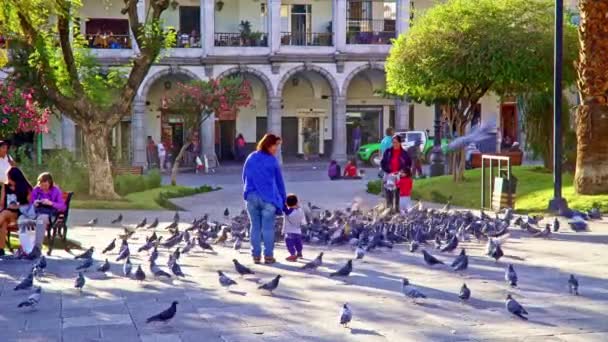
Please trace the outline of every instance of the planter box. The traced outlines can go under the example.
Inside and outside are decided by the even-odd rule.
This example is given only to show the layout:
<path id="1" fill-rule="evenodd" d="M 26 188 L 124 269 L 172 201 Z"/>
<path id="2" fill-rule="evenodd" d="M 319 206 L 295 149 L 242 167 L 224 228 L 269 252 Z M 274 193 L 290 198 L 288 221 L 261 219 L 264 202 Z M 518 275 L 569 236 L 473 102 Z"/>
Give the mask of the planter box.
<path id="1" fill-rule="evenodd" d="M 138 175 L 142 175 L 143 173 L 143 167 L 141 166 L 115 166 L 117 167 L 112 167 L 112 174 L 114 175 L 129 174 Z"/>

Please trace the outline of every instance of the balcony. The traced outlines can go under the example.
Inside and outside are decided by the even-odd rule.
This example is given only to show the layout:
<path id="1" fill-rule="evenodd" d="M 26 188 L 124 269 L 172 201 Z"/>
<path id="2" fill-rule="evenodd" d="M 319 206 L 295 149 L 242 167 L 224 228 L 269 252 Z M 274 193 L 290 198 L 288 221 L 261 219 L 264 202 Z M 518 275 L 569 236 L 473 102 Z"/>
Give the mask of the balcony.
<path id="1" fill-rule="evenodd" d="M 270 38 L 269 21 L 270 13 L 267 0 L 232 0 L 230 1 L 215 1 L 213 46 L 213 54 L 225 56 L 240 56 L 267 55 L 269 52 L 269 42 Z"/>
<path id="2" fill-rule="evenodd" d="M 281 32 L 281 45 L 294 46 L 333 46 L 333 39 L 332 41 L 333 34 L 328 32 L 321 33 L 301 32 Z"/>
<path id="3" fill-rule="evenodd" d="M 396 33 L 395 20 L 375 20 L 347 19 L 347 44 L 379 45 L 391 44 L 391 39 L 396 38 Z"/>
<path id="4" fill-rule="evenodd" d="M 100 32 L 95 34 L 86 34 L 85 36 L 88 43 L 88 48 L 99 49 L 130 49 L 132 48 L 130 35 L 115 35 L 112 33 Z"/>
<path id="5" fill-rule="evenodd" d="M 261 32 L 242 32 L 238 33 L 226 32 L 216 32 L 214 35 L 214 45 L 218 47 L 268 47 L 268 34 Z"/>

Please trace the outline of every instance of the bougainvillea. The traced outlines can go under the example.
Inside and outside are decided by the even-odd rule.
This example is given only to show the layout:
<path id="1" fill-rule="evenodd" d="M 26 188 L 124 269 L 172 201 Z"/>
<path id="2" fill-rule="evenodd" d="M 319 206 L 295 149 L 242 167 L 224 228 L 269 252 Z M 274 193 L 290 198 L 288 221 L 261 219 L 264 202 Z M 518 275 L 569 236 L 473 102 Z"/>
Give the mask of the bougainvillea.
<path id="1" fill-rule="evenodd" d="M 4 138 L 16 133 L 28 132 L 45 133 L 48 131 L 48 124 L 50 113 L 49 108 L 41 108 L 34 99 L 34 89 L 20 89 L 11 81 L 4 81 L 0 83 L 0 137 Z"/>

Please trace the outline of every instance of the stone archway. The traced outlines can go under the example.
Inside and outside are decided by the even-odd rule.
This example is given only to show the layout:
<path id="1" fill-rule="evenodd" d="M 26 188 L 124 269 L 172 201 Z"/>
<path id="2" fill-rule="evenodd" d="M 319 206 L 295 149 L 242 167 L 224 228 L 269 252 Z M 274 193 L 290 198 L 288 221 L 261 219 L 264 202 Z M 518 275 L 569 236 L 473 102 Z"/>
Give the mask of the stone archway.
<path id="1" fill-rule="evenodd" d="M 284 74 L 278 84 L 276 92 L 277 96 L 282 96 L 283 89 L 287 81 L 293 76 L 300 72 L 310 71 L 315 72 L 321 75 L 328 83 L 332 91 L 332 97 L 338 97 L 342 95 L 340 89 L 336 80 L 330 72 L 323 68 L 319 66 L 315 65 L 308 65 L 304 64 L 289 70 Z"/>
<path id="2" fill-rule="evenodd" d="M 138 96 L 145 101 L 152 86 L 160 79 L 167 76 L 176 75 L 184 75 L 194 80 L 201 80 L 201 78 L 193 72 L 187 69 L 179 67 L 168 67 L 156 72 L 147 78 L 146 78 L 142 86 L 140 86 L 140 91 L 138 92 Z"/>
<path id="3" fill-rule="evenodd" d="M 377 70 L 385 72 L 384 65 L 380 63 L 368 63 L 355 68 L 355 69 L 348 74 L 344 81 L 342 86 L 341 93 L 345 97 L 347 94 L 348 88 L 351 82 L 358 74 L 367 70 Z"/>
<path id="4" fill-rule="evenodd" d="M 256 77 L 264 84 L 266 91 L 267 95 L 269 98 L 274 96 L 274 88 L 269 78 L 262 71 L 249 67 L 238 66 L 240 67 L 234 67 L 226 70 L 220 73 L 217 77 L 217 79 L 221 79 L 227 76 L 238 74 L 248 74 L 252 75 Z"/>

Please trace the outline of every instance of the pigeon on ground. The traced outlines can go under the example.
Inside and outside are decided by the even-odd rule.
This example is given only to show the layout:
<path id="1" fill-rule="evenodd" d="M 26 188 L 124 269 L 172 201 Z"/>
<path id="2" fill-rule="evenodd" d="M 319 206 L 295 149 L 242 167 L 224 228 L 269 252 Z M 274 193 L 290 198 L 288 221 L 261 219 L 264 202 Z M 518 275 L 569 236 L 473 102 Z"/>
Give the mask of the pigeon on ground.
<path id="1" fill-rule="evenodd" d="M 91 220 L 87 222 L 86 226 L 91 227 L 91 228 L 97 225 L 98 221 L 98 219 L 96 218 L 95 218 L 91 219 Z"/>
<path id="2" fill-rule="evenodd" d="M 176 212 L 174 216 L 173 221 L 174 222 L 178 223 L 180 221 L 180 217 L 179 212 Z"/>
<path id="3" fill-rule="evenodd" d="M 557 217 L 555 217 L 553 221 L 553 232 L 558 232 L 560 228 L 560 223 Z"/>
<path id="4" fill-rule="evenodd" d="M 186 254 L 189 253 L 196 244 L 196 241 L 194 237 L 189 240 L 184 247 L 181 252 L 182 254 Z"/>
<path id="5" fill-rule="evenodd" d="M 141 281 L 145 280 L 146 276 L 144 271 L 142 270 L 141 265 L 138 265 L 138 267 L 135 273 L 135 279 L 141 282 Z"/>
<path id="6" fill-rule="evenodd" d="M 177 262 L 174 262 L 171 266 L 171 270 L 174 275 L 178 277 L 185 277 L 185 274 L 182 272 L 181 267 Z"/>
<path id="7" fill-rule="evenodd" d="M 509 264 L 508 267 L 505 272 L 505 279 L 510 286 L 513 287 L 517 287 L 517 282 L 518 280 L 517 273 L 516 273 L 512 264 Z"/>
<path id="8" fill-rule="evenodd" d="M 117 262 L 128 258 L 130 255 L 130 250 L 128 246 L 127 247 L 123 249 L 119 255 L 116 260 Z"/>
<path id="9" fill-rule="evenodd" d="M 347 277 L 352 271 L 353 267 L 352 264 L 352 260 L 348 260 L 346 264 L 341 268 L 337 271 L 329 274 L 330 277 L 339 276 Z"/>
<path id="10" fill-rule="evenodd" d="M 568 280 L 569 292 L 570 294 L 579 295 L 578 289 L 579 285 L 579 283 L 577 279 L 573 274 L 571 274 Z"/>
<path id="11" fill-rule="evenodd" d="M 138 229 L 136 228 L 141 228 L 145 227 L 145 226 L 147 223 L 147 218 L 144 218 L 142 221 L 137 224 L 135 228 Z"/>
<path id="12" fill-rule="evenodd" d="M 161 269 L 160 268 L 160 267 L 153 262 L 151 262 L 150 265 L 150 270 L 152 274 L 154 274 L 155 277 L 164 277 L 171 278 L 171 275 L 165 271 Z"/>
<path id="13" fill-rule="evenodd" d="M 453 267 L 454 267 L 460 263 L 467 257 L 466 252 L 464 248 L 462 248 L 460 254 L 455 258 L 450 266 Z"/>
<path id="14" fill-rule="evenodd" d="M 226 229 L 224 228 L 222 228 L 217 238 L 214 242 L 214 244 L 223 244 L 227 241 L 228 237 L 228 233 Z"/>
<path id="15" fill-rule="evenodd" d="M 178 222 L 173 222 L 167 226 L 163 229 L 168 230 L 174 229 L 178 227 Z"/>
<path id="16" fill-rule="evenodd" d="M 74 257 L 74 259 L 91 259 L 93 255 L 94 249 L 94 247 L 91 247 L 83 253 Z"/>
<path id="17" fill-rule="evenodd" d="M 33 286 L 33 279 L 34 277 L 33 272 L 30 272 L 14 289 L 14 291 L 31 289 L 30 288 Z"/>
<path id="18" fill-rule="evenodd" d="M 97 268 L 97 271 L 104 273 L 108 272 L 109 271 L 111 266 L 107 258 L 106 258 L 104 263 Z"/>
<path id="19" fill-rule="evenodd" d="M 532 235 L 532 237 L 536 237 L 547 238 L 551 233 L 551 224 L 546 224 L 545 229 L 536 233 Z"/>
<path id="20" fill-rule="evenodd" d="M 256 273 L 249 268 L 239 263 L 237 259 L 233 259 L 232 261 L 233 261 L 236 272 L 240 274 L 242 276 L 249 274 L 254 274 Z"/>
<path id="21" fill-rule="evenodd" d="M 583 231 L 587 230 L 588 225 L 586 221 L 582 218 L 579 216 L 575 216 L 572 220 L 568 221 L 568 225 L 569 224 L 571 229 L 577 232 Z"/>
<path id="22" fill-rule="evenodd" d="M 224 217 L 227 218 L 229 217 L 230 213 L 229 214 L 229 210 L 227 207 L 224 211 Z"/>
<path id="23" fill-rule="evenodd" d="M 456 236 L 452 236 L 454 237 L 449 241 L 449 243 L 444 246 L 439 250 L 442 252 L 450 252 L 456 249 L 458 245 L 459 241 L 457 237 Z"/>
<path id="24" fill-rule="evenodd" d="M 410 284 L 408 279 L 407 278 L 403 278 L 402 283 L 402 291 L 405 296 L 415 301 L 416 299 L 421 298 L 426 298 L 428 297 L 421 292 L 417 289 L 417 288 Z"/>
<path id="25" fill-rule="evenodd" d="M 83 270 L 85 271 L 93 265 L 93 259 L 91 258 L 87 259 L 86 259 L 76 268 L 77 272 L 79 270 Z"/>
<path id="26" fill-rule="evenodd" d="M 157 260 L 159 255 L 158 248 L 156 247 L 155 246 L 152 252 L 149 257 L 148 261 L 152 263 L 156 261 Z"/>
<path id="27" fill-rule="evenodd" d="M 128 256 L 124 264 L 123 265 L 123 274 L 125 277 L 129 277 L 131 275 L 132 269 L 132 264 L 129 257 Z"/>
<path id="28" fill-rule="evenodd" d="M 436 258 L 426 251 L 427 250 L 422 249 L 423 257 L 424 260 L 427 265 L 432 266 L 436 265 L 437 264 L 444 264 L 444 263 Z"/>
<path id="29" fill-rule="evenodd" d="M 438 235 L 436 236 L 435 237 L 434 243 L 435 249 L 439 249 L 438 250 L 442 248 L 442 242 L 439 236 Z"/>
<path id="30" fill-rule="evenodd" d="M 115 245 L 116 239 L 115 237 L 111 242 L 102 252 L 102 254 L 104 254 L 111 251 L 115 248 L 116 244 Z"/>
<path id="31" fill-rule="evenodd" d="M 38 276 L 44 273 L 45 270 L 47 266 L 47 261 L 45 256 L 43 254 L 34 265 L 33 267 L 34 271 Z"/>
<path id="32" fill-rule="evenodd" d="M 173 301 L 170 307 L 167 309 L 156 315 L 149 317 L 146 321 L 146 323 L 157 322 L 169 322 L 176 314 L 178 301 Z"/>
<path id="33" fill-rule="evenodd" d="M 122 214 L 118 214 L 120 215 L 115 219 L 110 222 L 113 224 L 120 224 L 122 222 L 123 218 Z"/>
<path id="34" fill-rule="evenodd" d="M 155 227 L 157 227 L 159 223 L 159 219 L 158 218 L 154 218 L 156 219 L 149 225 L 148 225 L 147 229 L 157 228 Z"/>
<path id="35" fill-rule="evenodd" d="M 598 220 L 602 218 L 602 214 L 599 208 L 595 207 L 594 207 L 590 210 L 589 210 L 587 214 L 589 218 L 594 220 Z"/>
<path id="36" fill-rule="evenodd" d="M 316 258 L 309 262 L 305 264 L 302 268 L 303 269 L 315 269 L 320 266 L 322 265 L 323 252 L 320 252 L 320 253 Z"/>
<path id="37" fill-rule="evenodd" d="M 199 237 L 197 240 L 200 247 L 204 250 L 208 250 L 213 252 L 214 251 L 212 246 L 208 243 Z"/>
<path id="38" fill-rule="evenodd" d="M 242 245 L 242 241 L 240 237 L 238 235 L 235 239 L 233 246 L 234 250 L 240 250 Z"/>
<path id="39" fill-rule="evenodd" d="M 452 267 L 454 271 L 465 271 L 468 267 L 468 257 L 465 253 L 464 247 L 461 251 L 460 255 L 456 258 L 452 264 Z"/>
<path id="40" fill-rule="evenodd" d="M 342 308 L 340 315 L 340 324 L 344 327 L 346 328 L 351 321 L 353 315 L 352 311 L 347 303 L 345 303 Z"/>
<path id="41" fill-rule="evenodd" d="M 363 246 L 358 246 L 355 251 L 355 259 L 360 260 L 361 258 L 362 260 L 365 255 L 365 250 L 361 247 Z"/>
<path id="42" fill-rule="evenodd" d="M 269 291 L 272 296 L 273 291 L 276 290 L 279 284 L 279 281 L 282 276 L 281 275 L 277 275 L 274 279 L 269 282 L 258 287 L 258 289 Z"/>
<path id="43" fill-rule="evenodd" d="M 86 280 L 82 272 L 79 272 L 77 277 L 75 281 L 75 285 L 74 287 L 80 290 L 81 293 L 83 289 L 84 288 Z"/>
<path id="44" fill-rule="evenodd" d="M 520 304 L 509 294 L 506 298 L 505 306 L 508 311 L 512 314 L 524 320 L 528 320 L 529 319 L 523 315 L 528 315 L 528 313 L 522 305 Z"/>
<path id="45" fill-rule="evenodd" d="M 224 274 L 222 271 L 218 270 L 217 272 L 219 277 L 219 282 L 222 287 L 228 288 L 233 285 L 234 285 L 238 284 L 233 280 Z"/>
<path id="46" fill-rule="evenodd" d="M 167 262 L 167 266 L 170 267 L 176 262 L 177 262 L 181 254 L 180 252 L 180 248 L 178 246 L 175 251 L 170 255 L 169 254 L 169 258 Z"/>
<path id="47" fill-rule="evenodd" d="M 155 241 L 150 239 L 148 239 L 148 240 L 145 244 L 138 248 L 137 252 L 139 253 L 143 251 L 147 251 L 152 248 L 155 244 Z"/>
<path id="48" fill-rule="evenodd" d="M 459 293 L 459 297 L 462 301 L 466 301 L 470 299 L 471 293 L 470 289 L 463 283 Z"/>
<path id="49" fill-rule="evenodd" d="M 419 245 L 420 244 L 416 241 L 411 241 L 409 248 L 409 251 L 413 253 L 418 249 Z"/>
<path id="50" fill-rule="evenodd" d="M 19 304 L 18 303 L 18 308 L 26 307 L 31 308 L 35 308 L 39 302 L 40 301 L 41 293 L 41 287 L 38 287 L 35 291 L 35 292 L 30 295 L 27 300 L 24 301 Z"/>

